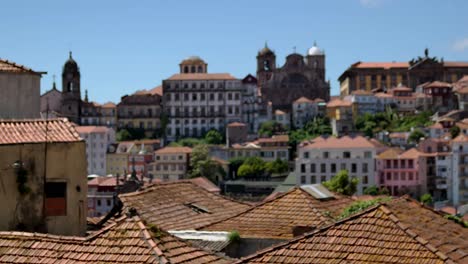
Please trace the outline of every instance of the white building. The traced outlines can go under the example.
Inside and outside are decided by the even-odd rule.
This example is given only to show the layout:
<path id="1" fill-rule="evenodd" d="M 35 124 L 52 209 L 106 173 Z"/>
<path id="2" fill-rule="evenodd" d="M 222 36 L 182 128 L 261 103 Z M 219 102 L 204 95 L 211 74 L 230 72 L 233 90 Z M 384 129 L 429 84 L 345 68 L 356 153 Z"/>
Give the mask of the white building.
<path id="1" fill-rule="evenodd" d="M 468 204 L 468 136 L 461 134 L 452 141 L 452 168 L 453 172 L 452 181 L 452 193 L 453 205 L 458 206 L 464 204 Z"/>
<path id="2" fill-rule="evenodd" d="M 318 102 L 313 100 L 311 100 L 305 97 L 302 97 L 293 102 L 292 107 L 292 112 L 293 124 L 295 128 L 303 128 L 305 124 L 311 120 L 318 115 Z"/>
<path id="3" fill-rule="evenodd" d="M 366 113 L 374 114 L 379 111 L 381 111 L 382 110 L 378 108 L 384 107 L 383 104 L 377 104 L 378 99 L 372 92 L 368 91 L 361 90 L 357 90 L 350 93 L 352 94 L 347 96 L 346 95 L 345 100 L 352 102 L 355 109 L 355 113 L 359 115 L 362 115 Z"/>
<path id="4" fill-rule="evenodd" d="M 88 175 L 94 174 L 102 176 L 106 174 L 106 157 L 107 149 L 110 144 L 115 143 L 115 131 L 111 128 L 106 127 L 102 126 L 76 126 L 76 129 L 82 139 L 83 138 L 86 142 L 86 151 L 88 167 Z"/>
<path id="5" fill-rule="evenodd" d="M 240 80 L 227 73 L 207 73 L 207 65 L 200 57 L 190 57 L 180 63 L 180 72 L 163 81 L 163 93 L 164 111 L 169 119 L 166 135 L 169 141 L 175 140 L 180 137 L 198 137 L 202 136 L 211 129 L 223 131 L 226 125 L 229 123 L 242 121 L 242 84 Z"/>
<path id="6" fill-rule="evenodd" d="M 290 126 L 290 114 L 286 112 L 279 110 L 275 110 L 274 117 L 276 122 L 280 124 L 286 129 L 288 129 Z"/>
<path id="7" fill-rule="evenodd" d="M 311 184 L 319 183 L 330 180 L 334 176 L 341 170 L 347 170 L 350 176 L 359 179 L 357 190 L 357 194 L 361 195 L 367 187 L 375 185 L 375 159 L 378 147 L 371 141 L 361 136 L 353 137 L 345 136 L 340 138 L 332 137 L 318 137 L 312 140 L 301 143 L 298 147 L 298 152 L 296 160 L 295 172 L 297 176 L 296 181 L 296 185 Z"/>
<path id="8" fill-rule="evenodd" d="M 241 80 L 243 90 L 242 91 L 242 122 L 248 125 L 248 129 L 249 133 L 257 133 L 257 132 L 262 122 L 268 121 L 272 119 L 272 107 L 271 102 L 267 102 L 261 95 L 260 90 L 257 84 L 257 79 L 249 73 L 245 78 Z"/>
<path id="9" fill-rule="evenodd" d="M 37 72 L 22 65 L 6 60 L 0 59 L 0 119 L 15 119 L 36 118 L 40 118 L 40 81 L 42 74 L 47 74 L 44 72 Z"/>

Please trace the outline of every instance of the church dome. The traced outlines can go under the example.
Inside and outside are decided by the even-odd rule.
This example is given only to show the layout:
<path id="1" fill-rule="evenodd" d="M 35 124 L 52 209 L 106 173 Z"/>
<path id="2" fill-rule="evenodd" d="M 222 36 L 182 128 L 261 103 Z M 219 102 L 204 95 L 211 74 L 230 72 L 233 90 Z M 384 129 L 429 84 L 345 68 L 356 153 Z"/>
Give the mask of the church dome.
<path id="1" fill-rule="evenodd" d="M 189 57 L 188 57 L 181 62 L 181 64 L 206 64 L 205 61 L 198 56 L 191 56 Z"/>
<path id="2" fill-rule="evenodd" d="M 317 47 L 316 43 L 313 44 L 315 45 L 308 50 L 308 55 L 312 56 L 319 55 L 324 55 L 324 52 Z"/>
<path id="3" fill-rule="evenodd" d="M 66 72 L 79 72 L 79 68 L 77 63 L 72 57 L 72 52 L 70 51 L 69 55 L 69 59 L 65 62 L 63 71 Z"/>
<path id="4" fill-rule="evenodd" d="M 270 55 L 275 53 L 268 47 L 267 43 L 265 43 L 264 49 L 263 47 L 260 51 L 259 49 L 258 55 Z"/>

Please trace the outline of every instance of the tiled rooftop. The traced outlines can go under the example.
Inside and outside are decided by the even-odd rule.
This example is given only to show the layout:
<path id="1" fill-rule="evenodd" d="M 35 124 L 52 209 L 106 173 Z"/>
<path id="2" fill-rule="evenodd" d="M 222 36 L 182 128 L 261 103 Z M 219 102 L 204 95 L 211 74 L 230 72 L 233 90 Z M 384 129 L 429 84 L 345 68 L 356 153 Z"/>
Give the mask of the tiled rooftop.
<path id="1" fill-rule="evenodd" d="M 310 227 L 314 228 L 328 224 L 333 222 L 332 216 L 336 216 L 346 207 L 354 201 L 349 198 L 336 195 L 335 199 L 327 200 L 320 200 L 316 199 L 307 192 L 300 188 L 294 188 L 289 191 L 237 215 L 225 220 L 201 228 L 201 230 L 210 231 L 228 231 L 235 230 L 239 232 L 242 237 L 270 238 L 281 239 L 288 239 L 293 238 L 293 229 L 296 227 Z"/>
<path id="2" fill-rule="evenodd" d="M 186 73 L 184 74 L 175 74 L 168 78 L 167 80 L 235 80 L 237 79 L 230 74 L 228 73 Z"/>
<path id="3" fill-rule="evenodd" d="M 165 147 L 160 149 L 159 149 L 155 151 L 155 154 L 179 154 L 188 153 L 192 153 L 192 149 L 188 147 Z"/>
<path id="4" fill-rule="evenodd" d="M 88 237 L 68 237 L 33 233 L 15 232 L 0 232 L 0 263 L 7 263 L 227 263 L 227 261 L 211 253 L 192 246 L 162 230 L 146 225 L 137 216 L 132 218 L 123 217 L 100 231 Z"/>
<path id="5" fill-rule="evenodd" d="M 0 58 L 0 72 L 20 73 L 25 73 L 40 74 L 44 74 L 44 72 L 36 72 L 29 68 L 25 66 L 18 64 L 14 63 L 14 62 L 3 59 Z"/>
<path id="6" fill-rule="evenodd" d="M 75 142 L 82 141 L 71 122 L 66 119 L 50 119 L 48 120 L 38 119 L 32 120 L 0 120 L 0 145 L 5 144 L 35 143 L 52 142 Z"/>
<path id="7" fill-rule="evenodd" d="M 467 243 L 466 240 L 457 242 L 452 240 L 452 236 L 461 237 L 463 234 L 466 239 L 468 231 L 462 231 L 458 228 L 454 229 L 444 224 L 448 221 L 441 216 L 425 218 L 426 213 L 421 211 L 429 211 L 430 215 L 435 213 L 431 210 L 423 208 L 419 205 L 410 206 L 410 201 L 400 200 L 391 207 L 380 205 L 374 207 L 336 223 L 287 242 L 264 250 L 240 260 L 236 263 L 452 263 L 444 250 L 433 241 L 425 239 L 425 234 L 442 240 L 456 242 L 447 247 L 455 251 L 460 248 L 458 242 Z M 452 258 L 456 263 L 467 263 L 460 256 L 467 251 L 462 251 L 456 260 Z M 436 226 L 442 224 L 444 233 L 437 233 L 441 228 Z M 418 218 L 421 212 L 424 226 Z M 435 226 L 435 232 L 429 227 Z M 433 225 L 430 220 L 435 221 Z"/>
<path id="8" fill-rule="evenodd" d="M 145 188 L 144 190 L 119 196 L 126 208 L 132 207 L 136 209 L 140 216 L 148 223 L 154 224 L 166 230 L 178 230 L 195 229 L 227 218 L 237 214 L 249 208 L 249 205 L 229 199 L 206 190 L 189 181 L 179 181 L 175 182 L 155 184 Z"/>
<path id="9" fill-rule="evenodd" d="M 373 148 L 378 147 L 374 143 L 367 139 L 361 136 L 357 136 L 351 137 L 350 136 L 336 137 L 331 136 L 329 137 L 324 137 L 320 136 L 316 138 L 309 141 L 303 142 L 300 147 L 304 147 L 306 149 L 330 149 L 339 148 L 337 149 L 344 148 Z"/>

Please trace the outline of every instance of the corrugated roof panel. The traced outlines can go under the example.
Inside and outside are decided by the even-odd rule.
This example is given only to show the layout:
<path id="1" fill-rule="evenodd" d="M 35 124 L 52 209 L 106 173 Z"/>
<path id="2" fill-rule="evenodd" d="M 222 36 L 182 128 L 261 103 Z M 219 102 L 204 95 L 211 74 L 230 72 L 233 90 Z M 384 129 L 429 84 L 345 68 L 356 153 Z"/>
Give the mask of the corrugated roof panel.
<path id="1" fill-rule="evenodd" d="M 334 198 L 334 195 L 327 189 L 322 185 L 320 184 L 312 184 L 308 185 L 302 185 L 301 188 L 313 196 L 314 198 L 319 199 L 330 199 Z"/>

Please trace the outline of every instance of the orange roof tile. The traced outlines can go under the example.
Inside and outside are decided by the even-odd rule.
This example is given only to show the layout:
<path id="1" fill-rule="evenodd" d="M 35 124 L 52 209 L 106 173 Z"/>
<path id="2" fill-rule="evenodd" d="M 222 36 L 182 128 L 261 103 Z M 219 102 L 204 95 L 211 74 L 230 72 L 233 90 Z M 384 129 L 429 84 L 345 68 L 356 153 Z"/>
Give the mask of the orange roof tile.
<path id="1" fill-rule="evenodd" d="M 116 104 L 112 102 L 109 102 L 105 103 L 100 107 L 105 108 L 115 108 L 116 106 Z"/>
<path id="2" fill-rule="evenodd" d="M 14 62 L 3 59 L 0 58 L 0 72 L 19 73 L 25 73 L 40 74 L 44 74 L 47 72 L 37 72 L 25 66 L 18 64 L 14 63 Z"/>
<path id="3" fill-rule="evenodd" d="M 327 103 L 327 107 L 351 107 L 353 102 L 344 100 L 339 99 L 335 99 Z"/>
<path id="4" fill-rule="evenodd" d="M 126 208 L 134 207 L 146 222 L 157 225 L 166 230 L 174 230 L 195 229 L 232 216 L 249 208 L 249 205 L 229 199 L 217 194 L 212 193 L 205 189 L 198 186 L 194 183 L 189 181 L 180 181 L 176 182 L 172 182 L 155 184 L 147 187 L 141 191 L 120 195 L 119 196 Z"/>
<path id="5" fill-rule="evenodd" d="M 380 159 L 397 159 L 400 154 L 404 152 L 402 149 L 398 148 L 390 148 L 388 149 L 380 154 L 379 154 L 377 158 Z"/>
<path id="6" fill-rule="evenodd" d="M 409 67 L 409 63 L 407 62 L 358 62 L 354 64 L 353 63 L 352 68 L 357 68 L 361 69 L 366 68 L 382 68 L 386 69 L 395 68 L 407 68 Z"/>
<path id="7" fill-rule="evenodd" d="M 463 62 L 451 61 L 453 62 L 449 61 L 445 61 L 444 63 L 444 67 L 468 67 L 468 62 Z"/>
<path id="8" fill-rule="evenodd" d="M 245 127 L 246 125 L 245 123 L 235 122 L 231 122 L 233 123 L 229 123 L 228 126 L 229 127 Z"/>
<path id="9" fill-rule="evenodd" d="M 76 131 L 80 134 L 98 133 L 106 133 L 110 130 L 108 127 L 104 126 L 75 126 Z"/>
<path id="10" fill-rule="evenodd" d="M 377 146 L 373 142 L 361 136 L 357 136 L 353 137 L 348 136 L 338 137 L 340 138 L 329 136 L 331 137 L 324 137 L 320 136 L 316 138 L 302 143 L 300 147 L 307 149 L 322 148 L 322 149 L 337 148 L 374 148 Z"/>
<path id="11" fill-rule="evenodd" d="M 419 214 L 410 211 L 406 212 L 404 217 L 385 205 L 378 205 L 338 222 L 282 244 L 268 248 L 248 257 L 244 258 L 235 263 L 409 263 L 445 263 L 449 258 L 441 247 L 433 241 L 428 241 L 420 234 L 414 231 L 412 223 L 405 223 L 408 218 L 415 219 L 414 223 L 418 223 Z M 446 237 L 461 231 L 466 236 L 467 232 L 457 228 L 457 232 L 447 228 L 439 239 L 451 239 Z M 421 225 L 418 229 L 430 234 L 433 230 Z M 440 216 L 436 219 L 439 223 L 450 221 Z M 466 255 L 463 248 L 460 255 Z M 461 249 L 456 246 L 452 249 Z"/>
<path id="12" fill-rule="evenodd" d="M 453 142 L 458 143 L 468 142 L 468 136 L 461 133 L 462 134 L 458 135 L 454 140 L 453 138 Z"/>
<path id="13" fill-rule="evenodd" d="M 255 143 L 262 143 L 279 142 L 288 142 L 289 140 L 289 136 L 287 135 L 273 135 L 272 137 L 268 138 L 258 138 L 256 142 L 252 142 Z"/>
<path id="14" fill-rule="evenodd" d="M 0 258 L 0 263 L 110 263 L 228 263 L 227 260 L 198 248 L 194 247 L 187 243 L 154 226 L 147 226 L 136 216 L 132 218 L 123 217 L 116 220 L 116 222 L 87 237 L 71 237 L 21 232 L 0 232 L 0 247 L 1 251 Z"/>
<path id="15" fill-rule="evenodd" d="M 188 147 L 165 147 L 160 149 L 159 149 L 155 151 L 155 154 L 177 154 L 182 153 L 186 154 L 188 153 L 192 153 L 192 149 Z"/>
<path id="16" fill-rule="evenodd" d="M 0 144 L 36 143 L 51 142 L 75 142 L 82 141 L 72 124 L 66 119 L 51 119 L 47 120 L 39 119 L 34 119 L 30 120 L 0 120 Z"/>
<path id="17" fill-rule="evenodd" d="M 372 95 L 374 94 L 370 91 L 362 90 L 354 90 L 356 91 L 352 91 L 351 94 L 354 95 Z"/>
<path id="18" fill-rule="evenodd" d="M 237 79 L 230 74 L 228 73 L 185 73 L 183 74 L 175 74 L 168 78 L 167 80 L 235 80 Z"/>
<path id="19" fill-rule="evenodd" d="M 289 239 L 294 236 L 293 231 L 295 227 L 306 227 L 315 228 L 323 225 L 332 223 L 333 220 L 329 214 L 336 216 L 346 207 L 354 201 L 347 197 L 336 195 L 334 199 L 328 200 L 318 200 L 302 189 L 296 187 L 285 193 L 277 196 L 228 219 L 217 222 L 201 228 L 201 230 L 210 231 L 226 231 L 235 230 L 239 232 L 242 237 L 247 237 L 285 239 Z"/>
<path id="20" fill-rule="evenodd" d="M 451 88 L 452 86 L 452 84 L 445 82 L 437 81 L 433 81 L 435 82 L 432 82 L 424 86 L 424 88 L 431 88 L 438 87 L 436 88 L 442 87 Z"/>
<path id="21" fill-rule="evenodd" d="M 314 103 L 314 100 L 311 100 L 306 97 L 302 96 L 304 97 L 301 97 L 293 102 L 294 103 Z"/>

